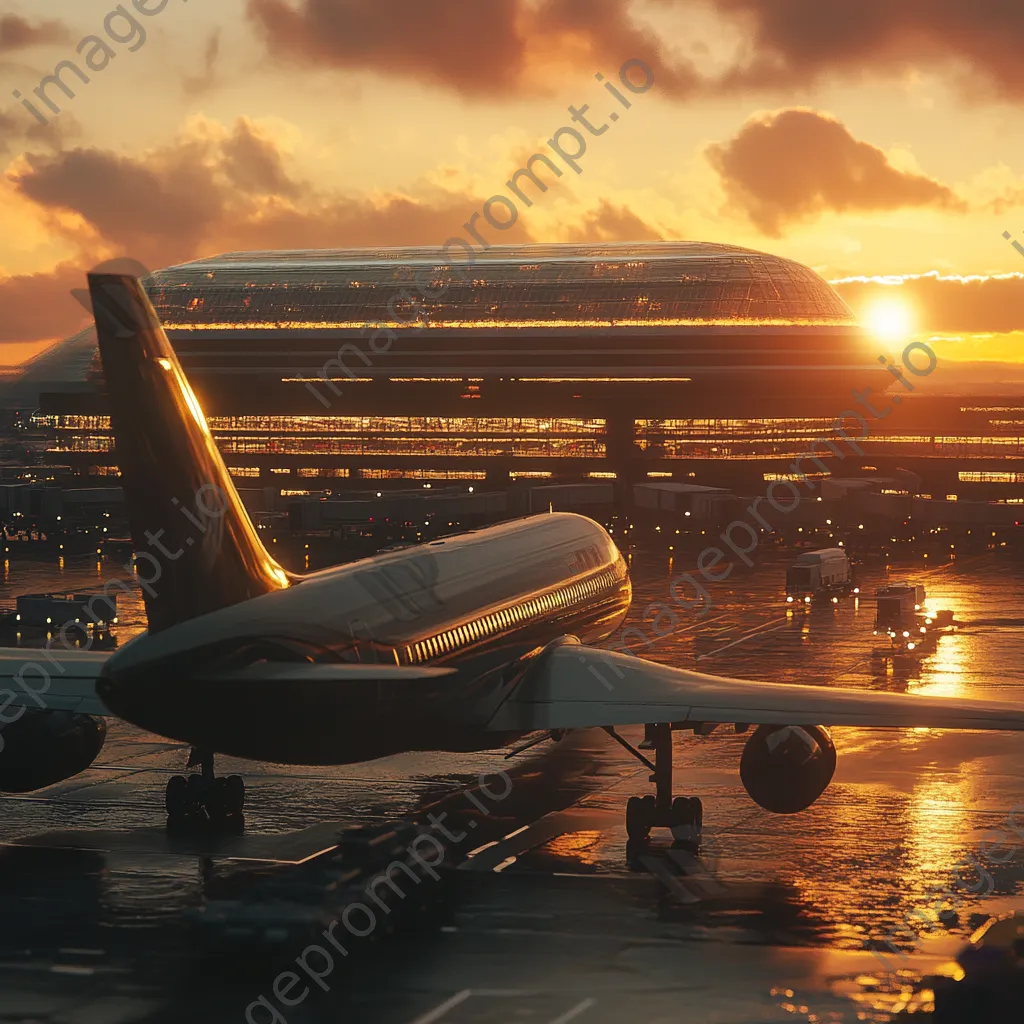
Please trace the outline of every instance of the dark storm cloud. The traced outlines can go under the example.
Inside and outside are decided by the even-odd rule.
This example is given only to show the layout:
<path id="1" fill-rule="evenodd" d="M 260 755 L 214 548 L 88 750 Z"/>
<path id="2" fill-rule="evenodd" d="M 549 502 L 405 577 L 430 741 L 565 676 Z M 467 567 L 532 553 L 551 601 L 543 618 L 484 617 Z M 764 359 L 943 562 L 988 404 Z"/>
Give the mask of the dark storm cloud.
<path id="1" fill-rule="evenodd" d="M 55 20 L 46 20 L 33 23 L 17 15 L 2 15 L 0 19 L 0 54 L 6 53 L 39 45 L 69 42 L 73 38 L 70 30 L 60 22 Z"/>
<path id="2" fill-rule="evenodd" d="M 639 57 L 657 70 L 659 90 L 681 95 L 691 89 L 697 79 L 687 64 L 666 58 L 661 40 L 631 20 L 628 0 L 489 0 L 477 3 L 453 0 L 302 0 L 297 4 L 283 0 L 248 0 L 248 14 L 264 36 L 269 53 L 282 59 L 406 76 L 451 88 L 469 97 L 498 94 L 515 89 L 543 91 L 546 83 L 530 75 L 532 65 L 555 63 L 591 74 L 605 65 L 619 66 L 626 57 Z"/>
<path id="3" fill-rule="evenodd" d="M 826 211 L 868 211 L 932 205 L 960 211 L 967 207 L 947 186 L 924 176 L 901 171 L 891 165 L 882 150 L 854 138 L 840 121 L 815 111 L 792 109 L 749 120 L 733 140 L 708 147 L 708 159 L 720 176 L 730 202 L 740 207 L 763 233 L 777 238 L 789 222 L 810 219 Z"/>
<path id="4" fill-rule="evenodd" d="M 835 287 L 855 311 L 867 309 L 875 300 L 897 298 L 908 303 L 915 310 L 916 328 L 924 332 L 943 333 L 1000 333 L 1024 330 L 1024 278 L 1011 276 L 972 278 L 944 277 L 935 273 L 907 279 L 901 284 L 887 284 L 874 280 L 854 280 L 837 283 Z"/>
<path id="5" fill-rule="evenodd" d="M 900 72 L 909 68 L 948 68 L 964 89 L 977 89 L 980 78 L 990 89 L 1008 98 L 1024 97 L 1024 4 L 1014 0 L 712 0 L 719 11 L 735 19 L 748 32 L 749 59 L 726 75 L 721 84 L 725 87 L 790 88 L 810 85 L 826 75 L 839 74 L 859 77 L 867 71 Z"/>

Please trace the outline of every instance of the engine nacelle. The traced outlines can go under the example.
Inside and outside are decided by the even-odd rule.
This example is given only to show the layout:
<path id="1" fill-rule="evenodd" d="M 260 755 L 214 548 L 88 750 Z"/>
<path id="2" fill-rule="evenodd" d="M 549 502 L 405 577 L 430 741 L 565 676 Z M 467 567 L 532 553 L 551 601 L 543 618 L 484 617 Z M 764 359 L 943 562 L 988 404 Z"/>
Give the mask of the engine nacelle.
<path id="1" fill-rule="evenodd" d="M 26 709 L 17 720 L 0 723 L 0 791 L 18 793 L 36 790 L 71 777 L 89 767 L 102 749 L 107 734 L 104 719 L 62 710 Z"/>
<path id="2" fill-rule="evenodd" d="M 765 810 L 780 814 L 792 814 L 806 809 L 819 798 L 831 782 L 837 763 L 836 750 L 828 730 L 821 726 L 796 726 L 760 725 L 746 743 L 741 759 L 740 776 L 748 795 Z"/>

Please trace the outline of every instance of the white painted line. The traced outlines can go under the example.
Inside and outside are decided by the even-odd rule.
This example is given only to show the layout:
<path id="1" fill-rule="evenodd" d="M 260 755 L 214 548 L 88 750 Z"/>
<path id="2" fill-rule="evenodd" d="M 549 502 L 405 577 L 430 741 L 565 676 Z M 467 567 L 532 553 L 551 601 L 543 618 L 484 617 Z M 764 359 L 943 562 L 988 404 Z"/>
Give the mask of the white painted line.
<path id="1" fill-rule="evenodd" d="M 498 845 L 499 840 L 495 840 L 482 845 L 470 851 L 467 855 L 467 859 L 475 856 L 485 850 Z"/>
<path id="2" fill-rule="evenodd" d="M 584 1000 L 559 1017 L 549 1023 L 552 1024 L 566 1024 L 577 1017 L 585 1011 L 596 1004 L 597 1000 L 593 998 L 589 998 Z"/>
<path id="3" fill-rule="evenodd" d="M 505 859 L 493 868 L 493 873 L 499 873 L 516 862 L 517 857 L 513 855 Z"/>
<path id="4" fill-rule="evenodd" d="M 695 661 L 702 661 L 716 656 L 731 648 L 750 640 L 765 636 L 788 627 L 788 623 L 784 623 L 772 629 L 759 629 L 709 653 L 696 658 Z"/>
<path id="5" fill-rule="evenodd" d="M 432 1024 L 440 1019 L 450 1010 L 464 1002 L 472 995 L 472 989 L 466 989 L 459 992 L 429 1012 L 415 1019 L 411 1024 Z"/>

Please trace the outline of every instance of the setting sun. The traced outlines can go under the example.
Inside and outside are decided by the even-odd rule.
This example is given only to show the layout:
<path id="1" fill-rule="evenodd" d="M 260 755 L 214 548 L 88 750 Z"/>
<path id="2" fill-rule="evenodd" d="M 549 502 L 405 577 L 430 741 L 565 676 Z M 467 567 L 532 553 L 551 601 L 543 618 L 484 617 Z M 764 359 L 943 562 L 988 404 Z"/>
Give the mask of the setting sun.
<path id="1" fill-rule="evenodd" d="M 882 340 L 894 342 L 908 339 L 913 331 L 914 318 L 911 308 L 903 301 L 896 299 L 880 299 L 866 309 L 863 319 L 864 325 L 877 337 Z"/>

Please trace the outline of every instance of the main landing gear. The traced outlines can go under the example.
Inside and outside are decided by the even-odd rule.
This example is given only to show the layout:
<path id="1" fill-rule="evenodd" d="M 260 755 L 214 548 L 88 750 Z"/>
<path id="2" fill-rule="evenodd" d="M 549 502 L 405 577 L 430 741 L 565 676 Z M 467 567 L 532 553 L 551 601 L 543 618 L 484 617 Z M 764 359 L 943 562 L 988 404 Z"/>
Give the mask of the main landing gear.
<path id="1" fill-rule="evenodd" d="M 186 768 L 200 766 L 200 772 L 187 775 L 173 775 L 167 782 L 165 798 L 169 829 L 191 826 L 209 826 L 226 830 L 239 830 L 243 822 L 242 816 L 245 790 L 243 779 L 237 775 L 218 777 L 214 775 L 214 754 L 192 749 Z"/>
<path id="2" fill-rule="evenodd" d="M 631 845 L 647 841 L 652 827 L 666 827 L 670 829 L 675 840 L 697 845 L 702 827 L 702 803 L 699 798 L 673 797 L 672 728 L 668 722 L 646 726 L 644 747 L 654 749 L 655 759 L 653 763 L 612 729 L 605 729 L 609 734 L 643 764 L 653 770 L 649 780 L 656 784 L 656 795 L 628 798 L 626 809 L 626 826 Z"/>

